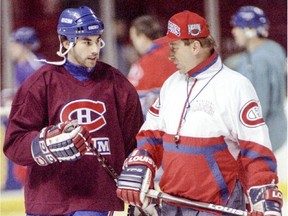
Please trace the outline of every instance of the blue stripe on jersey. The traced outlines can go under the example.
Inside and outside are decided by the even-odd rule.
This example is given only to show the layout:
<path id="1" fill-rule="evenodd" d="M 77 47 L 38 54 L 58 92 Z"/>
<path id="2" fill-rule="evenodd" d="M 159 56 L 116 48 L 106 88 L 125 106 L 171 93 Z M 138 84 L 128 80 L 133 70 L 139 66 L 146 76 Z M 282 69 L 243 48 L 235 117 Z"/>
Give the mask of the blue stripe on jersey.
<path id="1" fill-rule="evenodd" d="M 211 146 L 196 146 L 198 147 L 192 146 L 182 145 L 178 145 L 178 147 L 177 149 L 175 143 L 170 143 L 164 142 L 163 147 L 164 145 L 164 150 L 178 152 L 176 153 L 193 154 L 209 154 L 209 155 L 219 151 L 223 150 L 227 148 L 227 144 L 225 143 L 218 144 Z"/>
<path id="2" fill-rule="evenodd" d="M 174 143 L 168 143 L 164 142 L 163 147 L 164 147 L 164 151 L 171 151 L 176 153 L 191 154 L 203 154 L 208 163 L 214 177 L 218 185 L 221 190 L 222 202 L 225 203 L 228 199 L 229 195 L 229 191 L 226 183 L 217 163 L 215 159 L 213 154 L 216 152 L 221 151 L 228 148 L 226 143 L 217 144 L 212 146 L 203 146 L 199 147 L 182 145 L 178 145 L 177 149 Z"/>
<path id="3" fill-rule="evenodd" d="M 152 145 L 162 144 L 161 143 L 163 142 L 162 138 L 148 138 L 144 137 L 141 139 L 137 140 L 137 147 L 140 148 L 145 144 L 148 143 Z"/>
<path id="4" fill-rule="evenodd" d="M 276 172 L 277 165 L 276 164 L 270 157 L 265 156 L 261 155 L 258 153 L 252 150 L 246 149 L 241 149 L 241 156 L 247 157 L 253 159 L 261 158 L 261 160 L 265 160 L 264 161 L 269 167 L 271 171 Z"/>

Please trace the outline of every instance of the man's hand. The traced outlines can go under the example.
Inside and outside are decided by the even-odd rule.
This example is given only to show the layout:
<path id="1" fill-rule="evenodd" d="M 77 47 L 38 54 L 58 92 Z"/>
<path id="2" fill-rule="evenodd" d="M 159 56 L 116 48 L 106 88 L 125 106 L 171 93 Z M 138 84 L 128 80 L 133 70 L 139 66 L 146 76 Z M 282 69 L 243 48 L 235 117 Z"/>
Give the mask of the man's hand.
<path id="1" fill-rule="evenodd" d="M 41 166 L 45 166 L 57 162 L 68 161 L 72 161 L 80 159 L 83 154 L 90 148 L 91 138 L 88 131 L 82 126 L 78 125 L 77 121 L 73 120 L 60 123 L 55 126 L 46 127 L 41 130 L 40 134 L 36 136 L 32 142 L 31 151 L 32 151 L 32 155 L 37 164 Z"/>
<path id="2" fill-rule="evenodd" d="M 248 191 L 248 194 L 252 212 L 247 215 L 251 216 L 281 216 L 281 209 L 283 201 L 282 198 L 282 194 L 278 189 L 276 185 L 272 184 L 268 185 L 267 185 L 251 187 Z"/>
<path id="3" fill-rule="evenodd" d="M 156 166 L 149 153 L 145 150 L 139 149 L 135 149 L 125 161 L 123 166 L 123 170 L 118 179 L 117 188 L 117 196 L 124 201 L 144 209 L 150 204 L 151 198 L 145 197 L 148 190 L 154 187 L 154 179 L 156 168 Z"/>

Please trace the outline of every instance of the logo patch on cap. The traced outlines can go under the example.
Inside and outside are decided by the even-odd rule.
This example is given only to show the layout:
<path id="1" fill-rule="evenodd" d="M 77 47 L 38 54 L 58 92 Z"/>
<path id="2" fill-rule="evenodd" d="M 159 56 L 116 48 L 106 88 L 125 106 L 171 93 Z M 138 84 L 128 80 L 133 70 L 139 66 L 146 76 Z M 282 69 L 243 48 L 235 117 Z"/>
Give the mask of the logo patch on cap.
<path id="1" fill-rule="evenodd" d="M 192 35 L 193 36 L 198 36 L 201 32 L 201 28 L 200 24 L 189 24 L 188 27 L 188 34 Z"/>
<path id="2" fill-rule="evenodd" d="M 175 35 L 179 37 L 181 35 L 180 31 L 180 27 L 170 21 L 168 23 L 168 32 L 170 32 Z"/>

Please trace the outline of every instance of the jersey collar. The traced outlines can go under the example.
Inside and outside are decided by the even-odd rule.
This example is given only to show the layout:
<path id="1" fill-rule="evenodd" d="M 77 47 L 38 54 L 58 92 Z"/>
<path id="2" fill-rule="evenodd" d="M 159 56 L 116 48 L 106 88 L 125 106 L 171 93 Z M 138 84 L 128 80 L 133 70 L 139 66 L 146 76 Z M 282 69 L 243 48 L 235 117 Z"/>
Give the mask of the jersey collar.
<path id="1" fill-rule="evenodd" d="M 199 74 L 206 70 L 217 61 L 218 57 L 218 55 L 216 51 L 214 51 L 212 55 L 206 60 L 195 67 L 188 72 L 189 77 L 195 77 Z"/>

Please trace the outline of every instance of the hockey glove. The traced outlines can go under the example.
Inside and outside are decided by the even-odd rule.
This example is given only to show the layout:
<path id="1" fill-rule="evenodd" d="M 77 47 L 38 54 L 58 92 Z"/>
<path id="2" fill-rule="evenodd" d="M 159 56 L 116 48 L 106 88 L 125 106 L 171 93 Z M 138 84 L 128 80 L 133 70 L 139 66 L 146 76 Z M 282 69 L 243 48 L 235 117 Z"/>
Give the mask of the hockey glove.
<path id="1" fill-rule="evenodd" d="M 251 187 L 248 191 L 249 201 L 251 206 L 252 212 L 247 215 L 251 216 L 281 216 L 281 209 L 283 201 L 282 198 L 282 193 L 278 190 L 277 186 L 273 184 L 268 185 Z"/>
<path id="2" fill-rule="evenodd" d="M 36 136 L 32 142 L 31 151 L 32 151 L 32 155 L 37 164 L 41 166 L 46 166 L 55 162 L 72 161 L 80 159 L 83 154 L 90 148 L 91 138 L 88 131 L 84 128 L 85 127 L 77 125 L 77 121 L 73 120 L 60 123 L 55 126 L 46 127 L 41 130 L 40 134 Z"/>
<path id="3" fill-rule="evenodd" d="M 144 209 L 150 204 L 151 198 L 145 197 L 148 190 L 154 187 L 154 179 L 156 168 L 156 166 L 149 153 L 145 150 L 139 149 L 135 149 L 125 161 L 123 166 L 123 170 L 118 179 L 117 188 L 117 196 L 124 201 Z"/>

